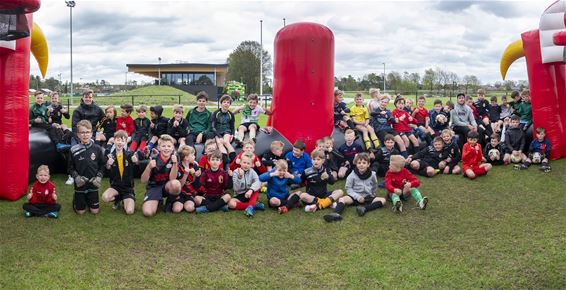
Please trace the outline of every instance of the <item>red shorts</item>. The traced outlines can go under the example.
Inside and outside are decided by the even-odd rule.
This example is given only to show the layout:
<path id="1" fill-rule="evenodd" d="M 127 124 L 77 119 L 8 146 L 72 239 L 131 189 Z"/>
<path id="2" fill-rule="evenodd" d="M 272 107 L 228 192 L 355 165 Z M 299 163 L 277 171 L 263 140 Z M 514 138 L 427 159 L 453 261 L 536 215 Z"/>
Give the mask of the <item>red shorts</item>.
<path id="1" fill-rule="evenodd" d="M 463 165 L 463 169 L 464 173 L 469 169 L 473 171 L 474 175 L 479 176 L 488 174 L 485 168 L 478 165 L 473 165 L 471 166 L 467 165 Z"/>

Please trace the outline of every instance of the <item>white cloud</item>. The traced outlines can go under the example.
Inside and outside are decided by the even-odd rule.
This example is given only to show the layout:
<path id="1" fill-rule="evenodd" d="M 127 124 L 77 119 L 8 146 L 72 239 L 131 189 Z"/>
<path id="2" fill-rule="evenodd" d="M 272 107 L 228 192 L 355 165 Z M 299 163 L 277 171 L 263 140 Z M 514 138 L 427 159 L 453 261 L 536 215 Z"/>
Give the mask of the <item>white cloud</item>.
<path id="1" fill-rule="evenodd" d="M 474 74 L 484 82 L 499 81 L 499 58 L 508 43 L 519 38 L 522 32 L 537 28 L 540 15 L 551 1 L 451 1 L 424 1 L 332 2 L 270 1 L 266 2 L 126 1 L 78 1 L 73 11 L 73 64 L 75 80 L 91 81 L 104 79 L 116 84 L 124 81 L 127 63 L 157 63 L 158 56 L 165 62 L 186 61 L 190 62 L 223 63 L 234 48 L 243 40 L 260 40 L 259 19 L 263 19 L 263 44 L 273 57 L 273 41 L 285 18 L 288 24 L 303 21 L 317 22 L 328 26 L 335 34 L 335 76 L 351 75 L 358 76 L 373 72 L 382 73 L 382 63 L 386 62 L 386 70 L 391 70 L 423 73 L 426 68 L 437 67 L 463 75 Z M 33 17 L 43 29 L 49 42 L 50 60 L 47 77 L 56 77 L 59 72 L 64 80 L 69 78 L 69 10 L 62 1 L 43 1 L 43 6 Z M 518 62 L 511 67 L 508 74 L 509 79 L 527 79 L 524 62 Z M 150 80 L 139 75 L 129 74 L 129 79 Z M 36 64 L 32 64 L 32 74 L 39 74 Z"/>

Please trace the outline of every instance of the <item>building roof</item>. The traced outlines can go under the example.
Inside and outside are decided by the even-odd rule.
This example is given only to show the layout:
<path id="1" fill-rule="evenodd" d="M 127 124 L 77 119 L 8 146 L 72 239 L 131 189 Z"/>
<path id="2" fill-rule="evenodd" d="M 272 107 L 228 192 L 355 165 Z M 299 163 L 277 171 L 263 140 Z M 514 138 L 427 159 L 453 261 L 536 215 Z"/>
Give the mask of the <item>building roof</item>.
<path id="1" fill-rule="evenodd" d="M 215 72 L 218 74 L 225 74 L 228 69 L 228 64 L 216 64 L 194 63 L 174 63 L 170 64 L 126 64 L 129 72 L 134 72 L 153 77 L 158 77 L 158 70 L 162 73 L 171 72 L 206 72 L 210 73 Z"/>

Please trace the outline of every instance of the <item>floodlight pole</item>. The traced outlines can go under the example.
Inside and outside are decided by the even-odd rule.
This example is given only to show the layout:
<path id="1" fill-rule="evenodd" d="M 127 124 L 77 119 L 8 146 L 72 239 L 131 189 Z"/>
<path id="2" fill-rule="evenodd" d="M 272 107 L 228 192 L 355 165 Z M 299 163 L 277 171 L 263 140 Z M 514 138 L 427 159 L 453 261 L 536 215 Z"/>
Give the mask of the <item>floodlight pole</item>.
<path id="1" fill-rule="evenodd" d="M 75 1 L 65 1 L 66 5 L 70 8 L 70 105 L 73 105 L 73 64 L 72 35 L 72 11 L 76 4 Z"/>
<path id="2" fill-rule="evenodd" d="M 283 18 L 283 24 L 285 28 L 286 25 L 286 18 Z"/>
<path id="3" fill-rule="evenodd" d="M 260 56 L 259 54 L 260 60 L 260 96 L 264 95 L 263 94 L 263 53 L 262 34 L 262 26 L 263 20 L 260 20 Z"/>
<path id="4" fill-rule="evenodd" d="M 158 70 L 158 84 L 160 87 L 161 83 L 160 67 L 161 63 L 161 57 L 158 57 L 158 63 L 159 61 Z"/>
<path id="5" fill-rule="evenodd" d="M 386 77 L 385 66 L 385 62 L 381 63 L 383 64 L 383 91 L 385 94 L 386 86 Z"/>

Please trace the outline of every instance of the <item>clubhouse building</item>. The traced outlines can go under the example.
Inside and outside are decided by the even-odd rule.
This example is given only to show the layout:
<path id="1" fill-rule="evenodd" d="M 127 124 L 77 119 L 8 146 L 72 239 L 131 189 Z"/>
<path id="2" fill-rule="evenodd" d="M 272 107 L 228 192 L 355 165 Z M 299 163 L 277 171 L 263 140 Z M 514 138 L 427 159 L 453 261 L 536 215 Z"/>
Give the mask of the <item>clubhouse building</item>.
<path id="1" fill-rule="evenodd" d="M 132 72 L 155 78 L 155 84 L 169 85 L 190 93 L 195 94 L 199 91 L 203 90 L 207 92 L 209 96 L 212 100 L 216 100 L 217 96 L 223 92 L 227 72 L 228 68 L 228 64 L 212 64 L 190 63 L 176 63 L 172 64 L 126 64 L 128 72 Z"/>

